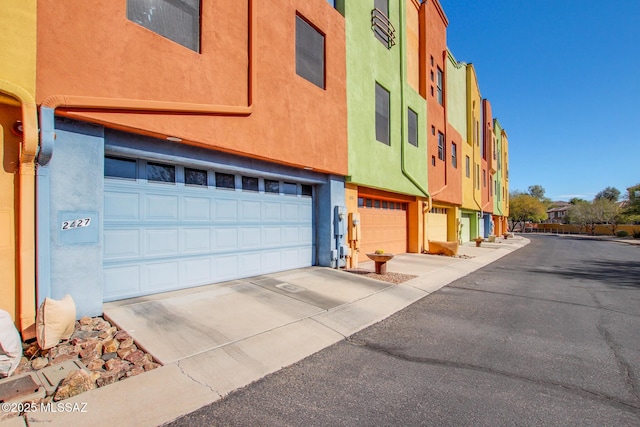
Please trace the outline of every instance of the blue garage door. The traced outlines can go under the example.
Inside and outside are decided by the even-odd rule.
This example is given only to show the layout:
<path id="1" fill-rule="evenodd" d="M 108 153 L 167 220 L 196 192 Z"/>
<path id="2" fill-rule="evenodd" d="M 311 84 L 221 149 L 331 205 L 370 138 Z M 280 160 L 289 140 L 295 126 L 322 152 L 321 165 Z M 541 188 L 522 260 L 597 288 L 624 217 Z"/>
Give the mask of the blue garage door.
<path id="1" fill-rule="evenodd" d="M 105 301 L 110 301 L 308 266 L 313 264 L 313 188 L 309 185 L 273 179 L 187 167 L 181 165 L 113 157 L 106 157 L 105 162 L 104 266 Z"/>

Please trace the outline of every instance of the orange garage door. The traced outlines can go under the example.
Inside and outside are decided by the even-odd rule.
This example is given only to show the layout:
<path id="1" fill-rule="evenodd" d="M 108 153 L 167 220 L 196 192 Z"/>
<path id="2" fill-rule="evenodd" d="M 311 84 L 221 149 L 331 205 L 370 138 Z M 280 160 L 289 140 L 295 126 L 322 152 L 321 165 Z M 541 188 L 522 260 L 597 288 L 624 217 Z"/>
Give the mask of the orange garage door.
<path id="1" fill-rule="evenodd" d="M 407 252 L 407 203 L 389 201 L 365 198 L 363 198 L 360 204 L 359 209 L 361 224 L 361 244 L 359 256 L 359 261 L 369 261 L 365 253 L 371 253 L 378 249 L 381 249 L 388 253 L 398 254 Z"/>

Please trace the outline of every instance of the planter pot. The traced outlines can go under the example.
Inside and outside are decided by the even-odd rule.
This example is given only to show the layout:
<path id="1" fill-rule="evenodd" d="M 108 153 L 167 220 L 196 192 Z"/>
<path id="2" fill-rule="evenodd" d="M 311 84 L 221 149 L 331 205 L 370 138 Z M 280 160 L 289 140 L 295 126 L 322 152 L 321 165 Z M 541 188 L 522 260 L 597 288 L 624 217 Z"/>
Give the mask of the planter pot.
<path id="1" fill-rule="evenodd" d="M 378 274 L 386 274 L 386 262 L 392 259 L 396 254 L 383 254 L 367 253 L 366 256 L 375 262 L 375 272 Z"/>

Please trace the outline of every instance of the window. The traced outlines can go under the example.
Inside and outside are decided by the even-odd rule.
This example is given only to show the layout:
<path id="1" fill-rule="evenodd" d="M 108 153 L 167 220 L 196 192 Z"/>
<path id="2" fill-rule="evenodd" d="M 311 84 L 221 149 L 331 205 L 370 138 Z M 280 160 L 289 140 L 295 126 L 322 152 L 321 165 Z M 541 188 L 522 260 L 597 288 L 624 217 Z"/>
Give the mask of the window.
<path id="1" fill-rule="evenodd" d="M 304 197 L 312 197 L 312 186 L 310 185 L 302 184 L 301 187 L 301 195 Z"/>
<path id="2" fill-rule="evenodd" d="M 159 164 L 148 162 L 146 167 L 147 179 L 148 181 L 161 182 L 171 183 L 175 183 L 175 166 Z"/>
<path id="3" fill-rule="evenodd" d="M 265 192 L 268 193 L 273 193 L 277 194 L 280 192 L 279 187 L 279 181 L 266 179 L 264 180 L 265 186 Z"/>
<path id="4" fill-rule="evenodd" d="M 437 79 L 436 83 L 437 87 L 437 100 L 440 105 L 443 105 L 443 73 L 442 71 L 438 66 L 437 71 Z"/>
<path id="5" fill-rule="evenodd" d="M 436 164 L 436 160 L 435 156 L 432 156 L 431 158 L 431 162 L 432 166 L 435 166 Z"/>
<path id="6" fill-rule="evenodd" d="M 104 173 L 105 177 L 128 179 L 135 180 L 137 176 L 137 164 L 135 160 L 124 159 L 109 157 L 105 157 L 104 166 Z"/>
<path id="7" fill-rule="evenodd" d="M 435 135 L 435 126 L 431 126 L 431 129 L 432 135 Z"/>
<path id="8" fill-rule="evenodd" d="M 470 178 L 470 158 L 469 156 L 465 156 L 465 173 L 467 178 Z"/>
<path id="9" fill-rule="evenodd" d="M 186 168 L 184 169 L 185 173 L 185 184 L 188 185 L 203 186 L 207 187 L 207 171 L 203 170 L 194 169 Z"/>
<path id="10" fill-rule="evenodd" d="M 127 0 L 127 18 L 132 21 L 160 35 L 196 52 L 200 51 L 200 0 Z"/>
<path id="11" fill-rule="evenodd" d="M 408 143 L 417 147 L 418 145 L 418 116 L 416 112 L 409 108 L 408 111 Z"/>
<path id="12" fill-rule="evenodd" d="M 376 82 L 375 93 L 375 122 L 376 140 L 390 146 L 390 93 Z"/>
<path id="13" fill-rule="evenodd" d="M 242 176 L 242 190 L 245 191 L 251 191 L 255 192 L 259 191 L 258 183 L 258 179 L 259 178 Z"/>
<path id="14" fill-rule="evenodd" d="M 389 16 L 388 4 L 388 0 L 374 0 L 374 7 L 380 11 L 387 17 Z"/>
<path id="15" fill-rule="evenodd" d="M 484 168 L 482 171 L 483 183 L 483 187 L 485 187 L 486 189 L 487 185 L 486 175 L 486 171 Z"/>
<path id="16" fill-rule="evenodd" d="M 286 195 L 297 195 L 297 185 L 296 183 L 284 182 L 283 185 L 283 193 Z"/>
<path id="17" fill-rule="evenodd" d="M 476 185 L 477 189 L 480 189 L 480 168 L 479 164 L 475 164 L 476 168 Z"/>
<path id="18" fill-rule="evenodd" d="M 324 35 L 320 33 L 300 16 L 296 16 L 296 73 L 307 80 L 321 88 L 325 89 L 325 42 Z"/>
<path id="19" fill-rule="evenodd" d="M 452 158 L 452 164 L 453 168 L 457 168 L 457 146 L 456 144 L 452 142 L 451 154 Z"/>
<path id="20" fill-rule="evenodd" d="M 444 135 L 440 132 L 438 132 L 438 159 L 444 161 L 445 159 L 445 142 Z"/>
<path id="21" fill-rule="evenodd" d="M 235 189 L 235 176 L 232 174 L 220 173 L 216 173 L 215 176 L 216 188 L 227 189 Z"/>

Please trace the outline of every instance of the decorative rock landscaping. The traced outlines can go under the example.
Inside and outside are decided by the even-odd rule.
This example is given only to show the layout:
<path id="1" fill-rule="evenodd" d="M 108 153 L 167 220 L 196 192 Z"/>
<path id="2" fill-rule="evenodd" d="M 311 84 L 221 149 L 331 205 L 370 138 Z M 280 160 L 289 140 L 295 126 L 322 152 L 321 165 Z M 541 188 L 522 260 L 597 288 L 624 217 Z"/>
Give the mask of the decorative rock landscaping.
<path id="1" fill-rule="evenodd" d="M 56 388 L 55 392 L 45 398 L 42 403 L 62 400 L 92 389 L 110 384 L 145 372 L 157 368 L 161 364 L 155 362 L 152 356 L 137 347 L 132 337 L 125 330 L 119 330 L 101 317 L 84 317 L 75 323 L 75 329 L 70 339 L 57 345 L 49 350 L 42 350 L 36 342 L 23 344 L 23 357 L 13 376 L 23 373 L 37 371 L 69 361 L 78 359 L 87 369 L 75 369 L 68 373 Z"/>

